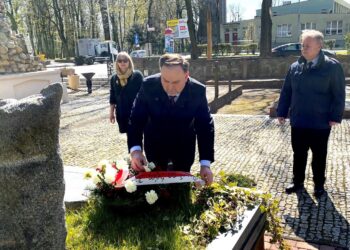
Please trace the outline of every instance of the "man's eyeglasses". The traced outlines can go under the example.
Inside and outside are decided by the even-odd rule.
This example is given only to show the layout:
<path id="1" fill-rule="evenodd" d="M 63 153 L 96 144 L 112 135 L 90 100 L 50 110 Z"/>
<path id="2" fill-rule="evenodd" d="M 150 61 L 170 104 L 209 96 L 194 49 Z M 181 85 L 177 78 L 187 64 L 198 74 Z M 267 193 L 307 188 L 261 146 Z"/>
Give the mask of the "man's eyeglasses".
<path id="1" fill-rule="evenodd" d="M 120 63 L 128 63 L 128 59 L 118 59 L 117 62 Z"/>

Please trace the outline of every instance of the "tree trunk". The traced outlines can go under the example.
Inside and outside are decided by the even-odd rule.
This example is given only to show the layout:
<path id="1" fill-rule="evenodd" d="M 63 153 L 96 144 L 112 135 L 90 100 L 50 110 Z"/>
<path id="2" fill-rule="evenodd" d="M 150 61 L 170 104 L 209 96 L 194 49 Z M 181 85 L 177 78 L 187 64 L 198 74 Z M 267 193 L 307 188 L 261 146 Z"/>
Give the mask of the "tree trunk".
<path id="1" fill-rule="evenodd" d="M 18 27 L 15 17 L 14 12 L 15 12 L 13 8 L 12 1 L 13 0 L 8 0 L 9 9 L 6 13 L 6 14 L 9 18 L 11 23 L 11 29 L 17 33 L 18 33 Z"/>
<path id="2" fill-rule="evenodd" d="M 198 25 L 197 38 L 200 44 L 204 44 L 207 43 L 207 10 L 209 5 L 208 0 L 201 0 L 199 6 L 199 18 Z"/>
<path id="3" fill-rule="evenodd" d="M 119 37 L 118 26 L 114 12 L 113 15 L 112 13 L 110 17 L 111 19 L 112 27 L 113 41 L 115 41 L 116 42 L 118 51 L 121 51 L 121 45 L 120 47 Z"/>
<path id="4" fill-rule="evenodd" d="M 272 33 L 272 25 L 271 12 L 272 0 L 263 0 L 262 4 L 261 13 L 261 27 L 260 48 L 260 56 L 263 57 L 270 56 L 271 54 Z"/>
<path id="5" fill-rule="evenodd" d="M 99 34 L 96 22 L 96 14 L 94 4 L 94 0 L 89 0 L 90 14 L 90 25 L 91 29 L 90 30 L 90 36 L 88 37 L 94 38 L 98 38 L 99 36 Z"/>
<path id="6" fill-rule="evenodd" d="M 36 55 L 35 45 L 34 40 L 34 29 L 31 17 L 27 14 L 26 18 L 28 31 L 29 35 L 29 37 L 32 49 L 33 54 Z"/>
<path id="7" fill-rule="evenodd" d="M 147 23 L 148 27 L 146 28 L 153 27 L 152 23 L 153 25 L 152 16 L 151 17 L 152 10 L 153 0 L 149 0 L 148 8 L 147 13 Z M 147 42 L 151 41 L 150 40 L 150 35 L 147 29 Z"/>
<path id="8" fill-rule="evenodd" d="M 119 32 L 120 44 L 121 50 L 124 50 L 123 34 L 122 25 L 122 21 L 121 12 L 119 8 L 118 16 L 119 28 Z"/>
<path id="9" fill-rule="evenodd" d="M 176 15 L 177 19 L 181 19 L 182 17 L 182 8 L 181 4 L 179 0 L 176 0 Z"/>
<path id="10" fill-rule="evenodd" d="M 69 55 L 68 40 L 67 42 L 65 31 L 63 20 L 63 15 L 62 17 L 60 6 L 59 8 L 58 0 L 52 0 L 54 12 L 56 22 L 55 23 L 59 37 L 60 37 L 62 44 L 61 49 L 62 47 L 62 53 L 63 57 L 68 57 Z"/>
<path id="11" fill-rule="evenodd" d="M 198 57 L 198 50 L 196 38 L 195 31 L 195 27 L 193 17 L 193 12 L 191 2 L 191 0 L 185 0 L 186 4 L 187 13 L 188 19 L 188 26 L 190 38 L 191 44 L 191 58 L 193 59 L 197 59 Z"/>
<path id="12" fill-rule="evenodd" d="M 207 43 L 207 23 L 208 17 L 207 13 L 209 8 L 211 15 L 211 20 L 213 29 L 212 30 L 212 35 L 214 44 L 218 44 L 220 41 L 220 10 L 222 2 L 223 1 L 213 0 L 200 0 L 199 13 L 198 35 L 198 37 L 199 43 Z"/>
<path id="13" fill-rule="evenodd" d="M 102 18 L 102 22 L 103 26 L 105 40 L 111 40 L 110 34 L 109 19 L 108 12 L 108 8 L 106 0 L 99 0 L 100 9 Z"/>

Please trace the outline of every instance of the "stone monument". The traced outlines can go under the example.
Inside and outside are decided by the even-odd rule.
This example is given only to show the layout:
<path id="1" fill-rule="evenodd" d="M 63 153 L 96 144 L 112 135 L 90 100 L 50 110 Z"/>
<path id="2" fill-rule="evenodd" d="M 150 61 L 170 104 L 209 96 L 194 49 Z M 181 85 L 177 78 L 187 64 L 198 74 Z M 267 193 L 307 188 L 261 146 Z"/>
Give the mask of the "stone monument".
<path id="1" fill-rule="evenodd" d="M 64 190 L 63 164 L 59 152 L 59 130 L 60 102 L 62 94 L 62 87 L 60 83 L 55 83 L 42 90 L 40 94 L 34 95 L 20 100 L 10 99 L 0 100 L 0 233 L 0 249 L 65 249 L 66 230 L 65 225 Z"/>
<path id="2" fill-rule="evenodd" d="M 6 19 L 4 0 L 0 0 L 0 74 L 12 73 L 27 72 L 38 71 L 43 69 L 44 67 L 39 61 L 38 57 L 32 57 L 26 53 L 27 49 L 23 40 L 13 35 L 9 27 L 9 25 Z"/>
<path id="3" fill-rule="evenodd" d="M 24 39 L 19 35 L 14 35 L 10 28 L 6 17 L 4 0 L 0 0 L 0 99 L 7 99 L 11 98 L 20 99 L 31 95 L 40 93 L 40 91 L 51 83 L 57 82 L 61 81 L 59 69 L 51 69 L 47 70 L 40 61 L 38 57 L 34 57 L 28 54 Z M 62 101 L 64 102 L 68 101 L 66 85 L 63 83 L 63 94 Z"/>

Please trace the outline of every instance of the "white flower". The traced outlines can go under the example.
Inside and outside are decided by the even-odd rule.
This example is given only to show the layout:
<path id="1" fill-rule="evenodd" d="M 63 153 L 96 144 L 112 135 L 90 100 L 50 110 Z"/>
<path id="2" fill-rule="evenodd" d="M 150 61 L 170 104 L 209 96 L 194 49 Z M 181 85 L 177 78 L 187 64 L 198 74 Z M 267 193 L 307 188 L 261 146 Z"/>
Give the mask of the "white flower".
<path id="1" fill-rule="evenodd" d="M 89 180 L 86 184 L 85 190 L 86 189 L 87 190 L 91 190 L 95 189 L 96 185 L 91 182 L 93 181 Z"/>
<path id="2" fill-rule="evenodd" d="M 92 181 L 96 186 L 100 181 L 101 183 L 100 177 L 99 179 L 98 174 L 94 173 L 92 177 Z"/>
<path id="3" fill-rule="evenodd" d="M 128 163 L 126 162 L 128 161 L 122 160 L 118 160 L 116 164 L 117 169 L 128 169 L 129 167 Z"/>
<path id="4" fill-rule="evenodd" d="M 136 182 L 132 180 L 128 179 L 130 180 L 125 181 L 125 188 L 127 192 L 131 193 L 136 191 L 137 187 Z"/>
<path id="5" fill-rule="evenodd" d="M 155 170 L 155 164 L 152 162 L 148 162 L 150 163 L 146 163 L 148 164 L 144 166 L 145 172 L 151 172 L 154 168 Z"/>
<path id="6" fill-rule="evenodd" d="M 89 170 L 84 173 L 84 179 L 87 180 L 86 183 L 86 189 L 91 190 L 100 182 L 101 182 L 100 177 L 99 179 L 97 171 Z"/>
<path id="7" fill-rule="evenodd" d="M 155 165 L 153 162 L 149 162 L 147 165 L 147 166 L 152 172 L 153 168 L 154 170 L 156 166 Z"/>
<path id="8" fill-rule="evenodd" d="M 146 199 L 149 204 L 153 204 L 157 201 L 158 197 L 157 193 L 153 190 L 150 191 L 145 193 Z"/>
<path id="9" fill-rule="evenodd" d="M 104 173 L 105 178 L 105 182 L 109 184 L 113 182 L 115 179 L 116 173 L 117 175 L 117 170 L 112 167 L 111 165 L 107 165 L 105 175 Z"/>

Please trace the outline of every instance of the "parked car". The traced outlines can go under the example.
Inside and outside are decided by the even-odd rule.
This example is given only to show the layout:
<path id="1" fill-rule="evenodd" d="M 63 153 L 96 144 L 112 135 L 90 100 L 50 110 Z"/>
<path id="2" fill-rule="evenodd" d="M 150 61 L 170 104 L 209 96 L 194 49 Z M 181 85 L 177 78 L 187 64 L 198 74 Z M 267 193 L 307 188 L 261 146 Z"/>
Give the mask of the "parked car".
<path id="1" fill-rule="evenodd" d="M 283 56 L 288 56 L 292 55 L 299 56 L 301 55 L 301 44 L 299 43 L 287 43 L 289 44 L 284 44 L 276 47 L 272 49 L 272 55 L 275 56 L 280 56 L 285 57 Z M 322 49 L 327 56 L 335 57 L 336 55 L 337 54 L 333 51 Z"/>
<path id="2" fill-rule="evenodd" d="M 146 57 L 146 50 L 134 50 L 136 51 L 132 51 L 130 54 L 131 57 L 141 58 Z"/>

